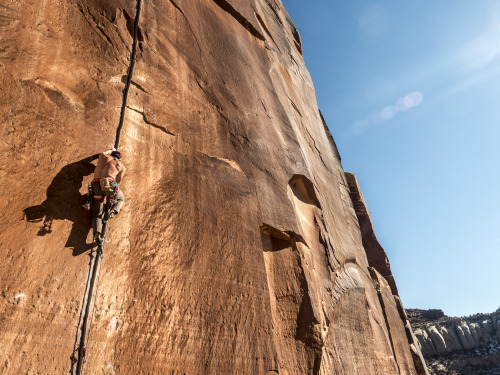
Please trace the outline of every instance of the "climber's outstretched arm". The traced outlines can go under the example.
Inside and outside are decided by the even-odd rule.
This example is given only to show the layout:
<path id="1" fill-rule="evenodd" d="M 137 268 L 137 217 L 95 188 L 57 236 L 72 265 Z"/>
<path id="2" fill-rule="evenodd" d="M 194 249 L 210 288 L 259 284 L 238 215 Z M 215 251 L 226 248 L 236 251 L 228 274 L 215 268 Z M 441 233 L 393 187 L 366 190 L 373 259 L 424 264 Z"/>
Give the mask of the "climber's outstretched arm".
<path id="1" fill-rule="evenodd" d="M 112 149 L 109 150 L 104 152 L 100 154 L 99 154 L 98 158 L 99 156 L 99 161 L 101 161 L 101 159 L 104 163 L 104 159 L 105 157 L 110 155 L 114 150 Z"/>

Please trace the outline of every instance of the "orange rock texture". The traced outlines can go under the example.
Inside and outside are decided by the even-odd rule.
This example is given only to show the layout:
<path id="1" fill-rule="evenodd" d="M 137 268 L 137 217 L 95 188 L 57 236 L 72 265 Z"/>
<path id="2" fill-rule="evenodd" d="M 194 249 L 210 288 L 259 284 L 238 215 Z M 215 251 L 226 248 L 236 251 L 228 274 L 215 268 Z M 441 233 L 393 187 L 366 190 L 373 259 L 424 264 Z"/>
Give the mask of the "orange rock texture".
<path id="1" fill-rule="evenodd" d="M 421 363 L 402 306 L 384 272 L 369 260 L 349 189 L 335 144 L 318 110 L 312 81 L 303 62 L 300 36 L 279 0 L 67 0 L 63 1 L 5 0 L 0 3 L 0 117 L 2 136 L 0 174 L 0 373 L 5 374 L 75 374 L 77 370 L 82 323 L 94 258 L 89 219 L 79 209 L 95 166 L 91 156 L 119 144 L 127 170 L 122 186 L 126 199 L 123 211 L 111 221 L 100 266 L 88 326 L 84 374 L 424 374 L 426 365 Z"/>

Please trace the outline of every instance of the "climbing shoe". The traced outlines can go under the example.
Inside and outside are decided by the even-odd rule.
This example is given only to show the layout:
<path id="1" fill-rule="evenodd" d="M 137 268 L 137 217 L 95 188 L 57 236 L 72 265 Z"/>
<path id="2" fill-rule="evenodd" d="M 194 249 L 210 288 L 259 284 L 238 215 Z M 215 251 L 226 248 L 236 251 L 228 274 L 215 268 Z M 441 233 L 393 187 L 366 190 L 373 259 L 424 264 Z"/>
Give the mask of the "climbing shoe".
<path id="1" fill-rule="evenodd" d="M 103 244 L 103 239 L 100 234 L 101 233 L 96 233 L 94 236 L 94 242 L 99 246 Z"/>
<path id="2" fill-rule="evenodd" d="M 81 207 L 85 214 L 90 213 L 92 208 L 91 202 L 86 201 Z"/>

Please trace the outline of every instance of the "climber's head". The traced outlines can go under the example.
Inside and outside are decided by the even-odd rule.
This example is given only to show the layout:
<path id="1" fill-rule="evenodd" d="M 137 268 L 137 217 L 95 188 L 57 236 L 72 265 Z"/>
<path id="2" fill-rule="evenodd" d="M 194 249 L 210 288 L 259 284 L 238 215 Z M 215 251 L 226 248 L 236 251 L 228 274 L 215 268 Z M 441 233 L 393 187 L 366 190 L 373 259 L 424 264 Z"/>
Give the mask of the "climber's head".
<path id="1" fill-rule="evenodd" d="M 122 153 L 120 151 L 116 150 L 111 152 L 111 156 L 116 160 L 122 160 Z"/>

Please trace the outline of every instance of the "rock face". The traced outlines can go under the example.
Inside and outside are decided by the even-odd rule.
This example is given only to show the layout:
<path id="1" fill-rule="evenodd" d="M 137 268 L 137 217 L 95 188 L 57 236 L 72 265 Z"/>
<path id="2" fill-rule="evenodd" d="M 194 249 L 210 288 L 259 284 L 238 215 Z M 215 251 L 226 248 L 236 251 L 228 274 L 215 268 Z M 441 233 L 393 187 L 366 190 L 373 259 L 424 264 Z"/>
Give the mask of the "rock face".
<path id="1" fill-rule="evenodd" d="M 415 334 L 418 339 L 422 351 L 430 366 L 431 373 L 436 374 L 500 374 L 500 310 L 491 314 L 479 314 L 464 318 L 453 318 L 445 316 L 441 310 L 425 310 L 409 309 L 408 314 L 415 329 Z"/>
<path id="2" fill-rule="evenodd" d="M 80 202 L 95 169 L 91 156 L 118 144 L 128 169 L 121 187 L 126 197 L 124 209 L 110 225 L 90 310 L 85 374 L 421 374 L 426 373 L 401 304 L 380 251 L 371 251 L 360 226 L 336 147 L 317 108 L 313 86 L 303 60 L 300 36 L 279 0 L 169 0 L 109 0 L 31 1 L 5 0 L 0 6 L 0 117 L 2 133 L 0 175 L 3 198 L 0 202 L 0 367 L 2 374 L 75 373 L 85 304 L 93 260 L 89 219 L 80 212 Z"/>
<path id="3" fill-rule="evenodd" d="M 409 344 L 413 362 L 418 373 L 427 373 L 426 364 L 421 351 L 417 340 L 414 334 L 402 303 L 399 297 L 395 281 L 391 271 L 390 264 L 385 251 L 379 243 L 376 237 L 370 214 L 365 201 L 356 177 L 353 173 L 346 172 L 345 174 L 350 193 L 350 197 L 357 216 L 362 237 L 362 241 L 370 268 L 369 269 L 379 296 L 379 300 L 381 304 L 385 311 L 386 322 L 389 328 L 393 350 L 397 349 L 396 343 L 403 349 Z M 399 317 L 404 325 L 404 333 L 399 324 L 391 327 L 391 322 L 399 320 L 395 315 L 391 317 L 386 314 L 399 312 Z M 393 304 L 392 308 L 384 308 L 389 304 Z M 403 340 L 403 332 L 406 336 L 406 340 Z M 390 332 L 393 330 L 397 332 Z"/>
<path id="4" fill-rule="evenodd" d="M 370 266 L 375 268 L 386 280 L 390 286 L 393 294 L 398 296 L 398 292 L 394 278 L 391 271 L 390 264 L 385 251 L 379 243 L 376 237 L 370 214 L 355 175 L 347 172 L 346 174 L 346 178 L 350 191 L 350 195 L 359 223 L 362 236 L 363 244 L 367 257 Z"/>

